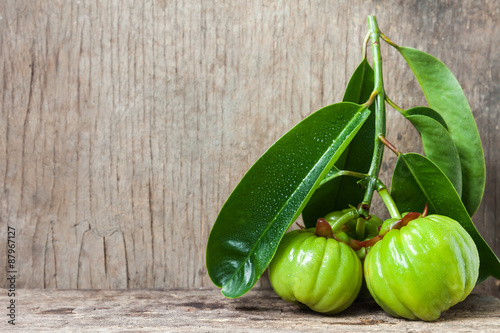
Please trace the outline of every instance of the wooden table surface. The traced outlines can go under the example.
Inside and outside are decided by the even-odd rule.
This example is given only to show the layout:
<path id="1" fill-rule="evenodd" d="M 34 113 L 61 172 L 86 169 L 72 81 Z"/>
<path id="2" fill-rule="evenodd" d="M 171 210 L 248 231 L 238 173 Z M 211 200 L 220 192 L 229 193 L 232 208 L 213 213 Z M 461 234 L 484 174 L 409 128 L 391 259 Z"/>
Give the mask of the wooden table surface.
<path id="1" fill-rule="evenodd" d="M 363 331 L 378 332 L 500 332 L 500 300 L 492 296 L 472 295 L 465 300 L 443 314 L 439 320 L 430 323 L 397 319 L 386 314 L 372 301 L 355 303 L 349 309 L 338 315 L 328 316 L 302 310 L 292 304 L 284 302 L 272 290 L 253 290 L 240 298 L 232 300 L 223 297 L 218 290 L 210 289 L 181 290 L 59 290 L 21 289 L 16 291 L 15 303 L 16 311 L 15 327 L 7 323 L 8 317 L 1 315 L 0 331 L 13 330 L 31 332 L 179 332 L 195 331 L 200 332 L 319 332 L 323 331 L 336 332 L 359 332 Z M 0 307 L 5 310 L 10 301 L 6 289 L 0 289 Z"/>

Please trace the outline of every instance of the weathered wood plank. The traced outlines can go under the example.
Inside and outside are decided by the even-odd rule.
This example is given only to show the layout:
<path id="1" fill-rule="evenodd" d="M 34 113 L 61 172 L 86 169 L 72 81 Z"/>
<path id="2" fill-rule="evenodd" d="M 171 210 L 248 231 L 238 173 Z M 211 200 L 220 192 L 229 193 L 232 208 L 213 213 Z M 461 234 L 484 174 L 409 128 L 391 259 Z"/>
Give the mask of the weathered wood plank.
<path id="1" fill-rule="evenodd" d="M 6 248 L 6 224 L 17 229 L 18 286 L 28 288 L 141 288 L 206 287 L 211 285 L 205 269 L 204 251 L 208 234 L 222 204 L 251 164 L 283 133 L 314 110 L 341 99 L 346 82 L 360 60 L 367 15 L 376 14 L 382 31 L 398 43 L 419 48 L 440 57 L 455 72 L 469 99 L 480 131 L 486 156 L 488 178 L 485 198 L 474 220 L 487 241 L 500 256 L 500 188 L 499 184 L 500 64 L 500 1 L 492 0 L 465 1 L 321 1 L 313 0 L 287 1 L 123 1 L 21 0 L 0 2 L 0 248 Z M 387 92 L 392 99 L 406 108 L 424 103 L 422 95 L 401 58 L 388 45 L 383 45 Z M 420 151 L 418 135 L 395 111 L 388 114 L 388 138 L 403 151 Z M 387 153 L 381 178 L 387 182 L 396 158 Z M 478 290 L 500 296 L 495 280 L 481 284 Z M 5 284 L 6 270 L 0 270 L 0 285 Z M 374 212 L 387 216 L 381 207 Z"/>
<path id="2" fill-rule="evenodd" d="M 498 331 L 500 324 L 500 300 L 491 296 L 472 295 L 468 298 L 443 314 L 439 320 L 429 323 L 396 319 L 386 314 L 373 302 L 356 303 L 347 310 L 335 316 L 327 316 L 303 310 L 292 304 L 285 302 L 270 290 L 254 290 L 241 298 L 232 300 L 224 298 L 218 291 L 211 290 L 44 290 L 22 289 L 18 291 L 16 298 L 16 328 L 24 331 L 37 332 L 41 331 L 60 332 L 128 332 L 132 331 L 165 332 L 247 332 L 251 331 L 266 332 L 365 332 L 420 332 L 424 331 L 441 332 L 491 332 Z M 6 303 L 6 290 L 0 290 L 0 303 L 3 308 Z M 0 326 L 9 328 L 4 317 Z"/>

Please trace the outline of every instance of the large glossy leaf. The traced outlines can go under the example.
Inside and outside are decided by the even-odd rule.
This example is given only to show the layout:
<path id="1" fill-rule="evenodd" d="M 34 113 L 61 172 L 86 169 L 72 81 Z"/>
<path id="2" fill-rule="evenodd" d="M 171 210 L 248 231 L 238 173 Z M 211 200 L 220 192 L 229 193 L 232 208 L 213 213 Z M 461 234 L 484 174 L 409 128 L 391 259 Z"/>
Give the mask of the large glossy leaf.
<path id="1" fill-rule="evenodd" d="M 355 183 L 359 180 L 352 177 L 331 177 L 329 181 L 322 184 L 314 193 L 302 213 L 303 220 L 306 227 L 314 227 L 318 218 L 323 217 L 331 211 L 346 209 L 350 205 L 357 205 L 362 201 L 364 194 L 364 190 Z M 344 169 L 363 173 L 367 173 L 369 169 L 374 145 L 374 127 L 375 117 L 373 112 L 369 117 L 343 154 L 339 159 L 335 165 L 337 169 Z M 368 100 L 374 88 L 374 72 L 368 63 L 365 58 L 356 69 L 351 78 L 344 94 L 343 101 L 361 104 Z"/>
<path id="2" fill-rule="evenodd" d="M 391 185 L 391 194 L 400 212 L 407 211 L 421 212 L 427 202 L 430 214 L 438 214 L 447 216 L 457 220 L 472 237 L 478 249 L 481 262 L 478 283 L 490 276 L 500 279 L 500 262 L 498 258 L 481 236 L 474 225 L 469 215 L 458 194 L 449 180 L 444 174 L 432 161 L 421 155 L 413 153 L 408 153 L 399 155 L 394 172 Z"/>
<path id="3" fill-rule="evenodd" d="M 416 77 L 424 93 L 430 107 L 438 112 L 444 119 L 448 126 L 449 132 L 455 144 L 460 157 L 462 172 L 462 200 L 470 216 L 475 213 L 481 202 L 485 185 L 485 162 L 481 142 L 475 121 L 468 102 L 458 81 L 449 69 L 438 59 L 424 52 L 409 47 L 398 47 L 399 52 L 403 55 Z M 439 140 L 436 144 L 440 144 Z"/>
<path id="4" fill-rule="evenodd" d="M 214 284 L 222 288 L 222 293 L 229 298 L 239 297 L 251 289 L 269 264 L 284 233 L 299 215 L 307 201 L 363 124 L 370 112 L 362 106 L 351 103 L 338 103 L 317 111 L 302 121 L 288 132 L 264 153 L 245 175 L 224 204 L 211 231 L 208 241 L 206 257 L 207 270 Z"/>
<path id="5" fill-rule="evenodd" d="M 462 193 L 462 178 L 461 165 L 458 152 L 454 143 L 449 133 L 439 120 L 443 121 L 436 112 L 431 109 L 424 107 L 415 107 L 402 113 L 415 127 L 421 135 L 422 144 L 427 158 L 434 162 L 444 173 L 450 180 L 459 195 Z"/>

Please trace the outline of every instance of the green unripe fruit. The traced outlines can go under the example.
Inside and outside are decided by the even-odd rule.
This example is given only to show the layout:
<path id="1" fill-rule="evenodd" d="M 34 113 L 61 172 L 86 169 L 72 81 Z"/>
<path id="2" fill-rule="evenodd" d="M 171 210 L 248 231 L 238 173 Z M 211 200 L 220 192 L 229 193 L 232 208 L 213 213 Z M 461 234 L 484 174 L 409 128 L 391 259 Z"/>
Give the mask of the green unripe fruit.
<path id="1" fill-rule="evenodd" d="M 429 321 L 438 319 L 441 313 L 467 297 L 472 290 L 478 277 L 479 267 L 479 258 L 477 248 L 471 237 L 461 225 L 453 219 L 439 215 L 432 215 L 414 219 L 400 229 L 393 229 L 386 233 L 383 239 L 373 246 L 366 257 L 364 263 L 364 272 L 367 286 L 375 301 L 387 312 L 392 316 Z"/>
<path id="2" fill-rule="evenodd" d="M 309 308 L 315 311 L 328 314 L 338 313 L 350 306 L 355 299 L 360 289 L 362 281 L 362 265 L 355 252 L 347 245 L 332 238 L 318 237 L 315 233 L 315 227 L 305 230 L 296 230 L 285 234 L 269 267 L 269 276 L 272 287 L 279 296 L 286 301 L 295 303 L 304 308 Z"/>
<path id="3" fill-rule="evenodd" d="M 365 239 L 369 239 L 377 235 L 379 231 L 379 227 L 382 225 L 383 221 L 378 217 L 374 215 L 371 215 L 371 217 L 366 223 Z"/>

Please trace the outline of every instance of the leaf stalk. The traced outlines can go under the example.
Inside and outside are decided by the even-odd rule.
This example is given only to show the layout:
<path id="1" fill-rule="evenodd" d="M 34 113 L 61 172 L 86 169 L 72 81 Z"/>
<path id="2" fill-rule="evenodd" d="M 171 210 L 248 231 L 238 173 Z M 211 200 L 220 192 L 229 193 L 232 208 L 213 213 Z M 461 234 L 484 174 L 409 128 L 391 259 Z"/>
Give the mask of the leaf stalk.
<path id="1" fill-rule="evenodd" d="M 336 220 L 332 226 L 333 233 L 334 233 L 340 229 L 343 225 L 350 221 L 355 219 L 359 217 L 359 216 L 358 212 L 354 209 L 353 210 L 345 214 L 337 220 Z"/>

